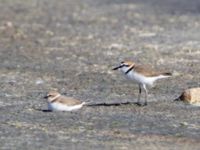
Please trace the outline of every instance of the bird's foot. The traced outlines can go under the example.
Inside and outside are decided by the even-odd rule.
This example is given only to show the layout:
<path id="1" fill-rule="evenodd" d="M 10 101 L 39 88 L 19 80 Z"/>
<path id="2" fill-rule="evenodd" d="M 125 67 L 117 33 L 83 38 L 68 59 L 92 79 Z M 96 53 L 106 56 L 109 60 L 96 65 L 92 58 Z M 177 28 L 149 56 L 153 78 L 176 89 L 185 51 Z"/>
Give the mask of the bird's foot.
<path id="1" fill-rule="evenodd" d="M 135 105 L 143 107 L 141 106 L 147 106 L 147 103 L 146 102 L 142 104 L 143 103 L 137 102 L 136 101 Z"/>
<path id="2" fill-rule="evenodd" d="M 140 102 L 136 102 L 135 105 L 139 106 L 143 106 L 142 105 Z"/>
<path id="3" fill-rule="evenodd" d="M 146 101 L 143 105 L 143 106 L 147 106 L 147 102 Z"/>

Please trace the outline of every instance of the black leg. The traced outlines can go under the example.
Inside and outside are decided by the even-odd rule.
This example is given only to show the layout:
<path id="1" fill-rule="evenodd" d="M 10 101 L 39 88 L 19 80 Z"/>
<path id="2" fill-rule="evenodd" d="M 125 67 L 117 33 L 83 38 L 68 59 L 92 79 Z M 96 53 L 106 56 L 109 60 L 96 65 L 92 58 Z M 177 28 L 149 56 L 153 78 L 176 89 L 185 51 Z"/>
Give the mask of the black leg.
<path id="1" fill-rule="evenodd" d="M 142 93 L 141 85 L 139 83 L 139 91 L 137 103 L 140 103 L 141 91 Z"/>
<path id="2" fill-rule="evenodd" d="M 144 105 L 147 105 L 147 101 L 148 91 L 145 84 L 144 86 L 143 84 L 143 87 L 145 91 L 145 101 Z"/>

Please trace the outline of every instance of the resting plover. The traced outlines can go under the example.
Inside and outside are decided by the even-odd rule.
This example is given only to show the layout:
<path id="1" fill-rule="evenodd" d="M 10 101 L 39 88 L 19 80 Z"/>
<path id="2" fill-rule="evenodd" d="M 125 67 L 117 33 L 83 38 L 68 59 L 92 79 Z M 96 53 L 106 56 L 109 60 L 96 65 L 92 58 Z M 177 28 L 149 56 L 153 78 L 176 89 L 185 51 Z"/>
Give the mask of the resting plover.
<path id="1" fill-rule="evenodd" d="M 73 98 L 64 96 L 59 93 L 56 91 L 51 91 L 43 98 L 46 98 L 48 103 L 48 109 L 51 111 L 72 111 L 77 110 L 81 108 L 83 108 L 81 107 L 87 103 L 84 102 L 80 102 L 82 101 Z"/>

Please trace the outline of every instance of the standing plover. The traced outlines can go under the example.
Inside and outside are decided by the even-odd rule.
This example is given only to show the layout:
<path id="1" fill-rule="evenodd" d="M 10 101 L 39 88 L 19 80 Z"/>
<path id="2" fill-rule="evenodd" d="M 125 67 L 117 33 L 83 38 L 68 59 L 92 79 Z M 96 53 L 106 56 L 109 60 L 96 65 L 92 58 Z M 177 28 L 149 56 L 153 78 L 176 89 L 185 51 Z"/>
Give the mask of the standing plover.
<path id="1" fill-rule="evenodd" d="M 80 102 L 82 101 L 73 98 L 64 96 L 59 93 L 56 91 L 51 91 L 43 98 L 46 98 L 48 103 L 48 109 L 52 111 L 72 111 L 77 110 L 81 108 L 83 108 L 81 107 L 87 103 L 84 102 Z"/>
<path id="2" fill-rule="evenodd" d="M 118 70 L 118 69 L 122 71 L 128 79 L 130 79 L 136 82 L 139 86 L 139 91 L 138 100 L 137 102 L 140 106 L 140 98 L 142 90 L 143 88 L 145 92 L 145 101 L 144 105 L 147 105 L 147 99 L 148 91 L 147 87 L 153 87 L 155 81 L 159 79 L 167 78 L 172 76 L 173 75 L 169 72 L 166 72 L 156 71 L 151 68 L 146 67 L 142 65 L 135 64 L 134 62 L 128 61 L 123 61 L 125 62 L 121 62 L 121 64 L 113 69 L 114 70 Z"/>

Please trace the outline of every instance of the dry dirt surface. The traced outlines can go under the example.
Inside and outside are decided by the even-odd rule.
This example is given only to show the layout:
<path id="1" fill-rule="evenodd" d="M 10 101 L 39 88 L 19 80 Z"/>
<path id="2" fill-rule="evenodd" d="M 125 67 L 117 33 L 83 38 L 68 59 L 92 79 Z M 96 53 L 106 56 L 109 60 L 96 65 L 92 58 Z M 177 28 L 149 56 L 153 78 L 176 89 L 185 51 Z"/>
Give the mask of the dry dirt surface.
<path id="1" fill-rule="evenodd" d="M 38 149 L 47 150 L 60 149 L 58 150 L 74 149 L 87 150 L 92 149 L 103 150 L 107 149 L 120 150 L 134 149 L 139 150 L 192 150 L 200 149 L 200 108 L 173 101 L 186 88 L 200 86 L 200 0 L 88 0 L 0 0 L 0 115 L 0 150 L 34 150 Z M 150 90 L 147 107 L 140 107 L 134 104 L 114 106 L 87 106 L 76 112 L 46 112 L 47 106 L 43 96 L 51 89 L 55 88 L 65 95 L 94 103 L 117 103 L 136 102 L 138 91 L 138 86 L 128 81 L 119 73 L 110 70 L 123 60 L 133 60 L 142 64 L 147 64 L 161 70 L 168 70 L 173 72 L 173 77 L 158 82 L 156 87 Z"/>

